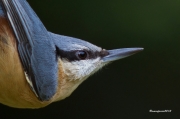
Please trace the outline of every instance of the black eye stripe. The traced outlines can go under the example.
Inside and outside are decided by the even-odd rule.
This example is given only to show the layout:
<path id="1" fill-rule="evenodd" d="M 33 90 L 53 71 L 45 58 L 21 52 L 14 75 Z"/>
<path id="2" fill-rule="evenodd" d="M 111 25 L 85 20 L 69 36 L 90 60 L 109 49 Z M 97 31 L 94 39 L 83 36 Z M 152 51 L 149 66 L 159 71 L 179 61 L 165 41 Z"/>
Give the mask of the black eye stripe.
<path id="1" fill-rule="evenodd" d="M 64 58 L 70 61 L 71 61 L 86 60 L 84 59 L 80 59 L 82 58 L 77 57 L 77 52 L 80 51 L 85 51 L 86 52 L 88 56 L 87 55 L 86 59 L 95 59 L 98 57 L 103 57 L 109 54 L 108 53 L 106 50 L 102 50 L 101 52 L 96 52 L 85 50 L 78 50 L 68 51 L 60 50 L 60 49 L 56 47 L 56 52 L 59 57 Z"/>
<path id="2" fill-rule="evenodd" d="M 78 51 L 69 51 L 57 50 L 57 55 L 61 57 L 62 58 L 64 58 L 70 61 L 77 61 L 82 59 L 78 57 L 77 57 L 76 53 L 77 54 L 76 52 Z M 93 57 L 88 57 L 88 59 L 91 59 Z M 90 56 L 89 54 L 88 56 Z M 95 58 L 95 57 L 94 56 L 94 58 Z"/>
<path id="3" fill-rule="evenodd" d="M 79 60 L 76 56 L 74 51 L 72 52 L 73 51 L 69 51 L 57 50 L 57 55 L 62 58 L 68 59 L 70 61 Z"/>

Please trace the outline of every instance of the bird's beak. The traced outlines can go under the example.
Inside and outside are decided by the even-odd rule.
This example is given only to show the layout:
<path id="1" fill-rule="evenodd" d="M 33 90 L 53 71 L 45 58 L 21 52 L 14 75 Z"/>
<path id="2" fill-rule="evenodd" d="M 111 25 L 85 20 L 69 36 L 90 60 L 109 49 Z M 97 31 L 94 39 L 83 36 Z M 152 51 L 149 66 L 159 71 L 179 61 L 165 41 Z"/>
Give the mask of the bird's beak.
<path id="1" fill-rule="evenodd" d="M 106 63 L 109 62 L 117 60 L 130 56 L 139 52 L 143 50 L 143 48 L 121 48 L 121 49 L 107 50 L 108 54 L 109 55 L 104 56 L 102 59 L 102 61 Z"/>

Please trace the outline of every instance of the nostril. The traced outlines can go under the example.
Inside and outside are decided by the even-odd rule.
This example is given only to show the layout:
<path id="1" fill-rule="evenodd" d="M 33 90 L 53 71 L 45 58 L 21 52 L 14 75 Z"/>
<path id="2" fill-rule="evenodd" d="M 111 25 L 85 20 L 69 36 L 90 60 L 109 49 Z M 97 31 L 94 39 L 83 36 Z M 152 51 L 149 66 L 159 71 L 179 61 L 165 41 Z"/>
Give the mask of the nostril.
<path id="1" fill-rule="evenodd" d="M 100 57 L 103 57 L 109 55 L 109 53 L 106 49 L 102 49 L 102 51 L 100 53 Z"/>

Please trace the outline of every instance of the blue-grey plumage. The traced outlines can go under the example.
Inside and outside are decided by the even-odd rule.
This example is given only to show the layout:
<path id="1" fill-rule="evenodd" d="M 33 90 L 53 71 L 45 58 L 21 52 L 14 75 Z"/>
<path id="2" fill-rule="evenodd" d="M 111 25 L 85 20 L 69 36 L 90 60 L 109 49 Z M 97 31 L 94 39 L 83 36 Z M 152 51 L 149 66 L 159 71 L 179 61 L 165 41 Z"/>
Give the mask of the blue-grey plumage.
<path id="1" fill-rule="evenodd" d="M 43 107 L 53 102 L 61 100 L 67 97 L 86 79 L 91 75 L 110 62 L 126 57 L 143 50 L 143 48 L 130 48 L 111 50 L 108 51 L 90 43 L 79 39 L 66 36 L 58 35 L 47 31 L 43 24 L 29 5 L 26 0 L 0 0 L 0 103 L 13 107 L 22 108 L 38 108 Z"/>
<path id="2" fill-rule="evenodd" d="M 5 15 L 2 7 L 2 3 L 0 1 L 0 16 L 4 16 Z"/>
<path id="3" fill-rule="evenodd" d="M 48 32 L 42 23 L 34 12 L 25 0 L 2 0 L 2 6 L 4 7 L 4 11 L 12 27 L 16 37 L 18 45 L 18 50 L 21 61 L 28 77 L 32 84 L 31 87 L 32 89 L 36 94 L 40 100 L 45 101 L 49 100 L 55 93 L 56 92 L 57 84 L 57 71 L 58 73 L 56 58 L 54 54 L 56 49 L 51 37 L 48 33 Z"/>

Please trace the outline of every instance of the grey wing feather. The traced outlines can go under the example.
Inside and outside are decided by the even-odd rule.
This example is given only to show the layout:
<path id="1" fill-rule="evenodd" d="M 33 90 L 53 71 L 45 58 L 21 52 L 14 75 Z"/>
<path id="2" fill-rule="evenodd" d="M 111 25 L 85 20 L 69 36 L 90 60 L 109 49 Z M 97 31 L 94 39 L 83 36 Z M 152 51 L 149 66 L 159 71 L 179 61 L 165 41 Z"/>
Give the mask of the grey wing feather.
<path id="1" fill-rule="evenodd" d="M 12 27 L 15 34 L 17 40 L 18 48 L 19 55 L 25 71 L 28 77 L 32 84 L 31 87 L 34 92 L 38 97 L 40 100 L 44 101 L 48 100 L 55 94 L 57 86 L 57 72 L 58 68 L 57 66 L 56 49 L 54 44 L 50 35 L 38 17 L 27 2 L 26 0 L 1 0 L 2 3 L 1 3 L 4 8 L 4 11 Z"/>

